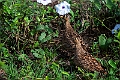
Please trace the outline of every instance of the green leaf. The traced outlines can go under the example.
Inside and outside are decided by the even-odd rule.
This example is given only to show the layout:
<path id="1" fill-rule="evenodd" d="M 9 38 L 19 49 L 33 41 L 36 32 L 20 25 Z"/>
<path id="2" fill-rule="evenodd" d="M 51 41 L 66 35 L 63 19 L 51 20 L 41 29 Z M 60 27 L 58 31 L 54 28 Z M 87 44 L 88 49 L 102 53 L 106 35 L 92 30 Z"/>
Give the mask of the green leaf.
<path id="1" fill-rule="evenodd" d="M 120 44 L 120 41 L 119 40 L 115 40 L 113 41 Z"/>
<path id="2" fill-rule="evenodd" d="M 95 0 L 90 0 L 92 2 Z"/>
<path id="3" fill-rule="evenodd" d="M 116 63 L 112 60 L 109 60 L 108 62 L 110 66 L 116 69 L 117 67 Z"/>
<path id="4" fill-rule="evenodd" d="M 70 15 L 71 13 L 72 17 L 74 17 L 74 13 L 71 9 L 70 11 Z"/>
<path id="5" fill-rule="evenodd" d="M 79 67 L 78 66 L 78 71 L 79 71 L 83 74 L 85 74 L 83 69 Z"/>
<path id="6" fill-rule="evenodd" d="M 0 43 L 0 49 L 5 45 L 2 43 Z"/>
<path id="7" fill-rule="evenodd" d="M 70 20 L 73 22 L 74 20 L 75 14 L 74 13 L 71 9 L 70 12 L 71 16 L 72 16 Z M 75 13 L 77 13 L 77 9 L 76 12 Z"/>
<path id="8" fill-rule="evenodd" d="M 40 19 L 37 15 L 36 18 L 39 23 L 40 21 Z"/>
<path id="9" fill-rule="evenodd" d="M 117 35 L 117 37 L 120 41 L 120 30 Z"/>
<path id="10" fill-rule="evenodd" d="M 114 5 L 112 1 L 113 0 L 105 0 L 106 4 L 106 5 L 109 9 L 113 9 L 112 8 Z"/>
<path id="11" fill-rule="evenodd" d="M 57 67 L 59 67 L 59 64 L 58 64 L 54 62 L 52 62 L 52 66 L 53 65 Z"/>
<path id="12" fill-rule="evenodd" d="M 37 40 L 34 44 L 34 47 L 38 47 L 39 46 L 39 42 Z"/>
<path id="13" fill-rule="evenodd" d="M 105 79 L 103 80 L 120 80 L 119 78 L 118 78 L 113 74 L 112 74 Z"/>
<path id="14" fill-rule="evenodd" d="M 30 31 L 30 35 L 33 36 L 36 32 L 36 30 L 34 29 Z"/>
<path id="15" fill-rule="evenodd" d="M 42 32 L 40 36 L 38 38 L 39 41 L 41 41 L 46 37 L 46 33 L 44 32 Z"/>
<path id="16" fill-rule="evenodd" d="M 49 34 L 53 33 L 53 30 L 51 28 L 47 27 L 45 29 L 48 33 Z"/>
<path id="17" fill-rule="evenodd" d="M 109 74 L 113 75 L 114 73 L 114 68 L 110 68 Z"/>
<path id="18" fill-rule="evenodd" d="M 5 62 L 0 61 L 0 69 L 2 69 L 6 70 L 7 66 L 5 63 Z"/>
<path id="19" fill-rule="evenodd" d="M 93 0 L 94 3 L 96 7 L 100 10 L 102 6 L 101 5 L 99 0 Z"/>
<path id="20" fill-rule="evenodd" d="M 27 56 L 26 54 L 21 54 L 18 56 L 18 60 L 23 61 L 24 61 Z"/>
<path id="21" fill-rule="evenodd" d="M 45 53 L 45 51 L 41 48 L 40 47 L 39 51 L 41 55 L 44 55 Z"/>
<path id="22" fill-rule="evenodd" d="M 0 2 L 6 1 L 4 0 L 0 0 Z"/>
<path id="23" fill-rule="evenodd" d="M 46 75 L 45 80 L 49 80 L 49 77 L 47 76 Z"/>
<path id="24" fill-rule="evenodd" d="M 65 71 L 62 71 L 62 74 L 69 76 L 69 73 Z"/>
<path id="25" fill-rule="evenodd" d="M 6 64 L 4 62 L 0 61 L 0 68 L 1 68 Z"/>
<path id="26" fill-rule="evenodd" d="M 102 33 L 99 37 L 99 45 L 101 46 L 105 46 L 106 40 L 106 36 L 103 34 Z"/>
<path id="27" fill-rule="evenodd" d="M 51 35 L 49 35 L 40 42 L 47 42 L 48 41 L 52 38 Z"/>
<path id="28" fill-rule="evenodd" d="M 33 55 L 37 58 L 43 58 L 43 57 L 45 53 L 43 49 L 39 48 L 39 49 L 32 50 L 34 49 L 31 50 L 31 51 Z"/>
<path id="29" fill-rule="evenodd" d="M 51 35 L 48 35 L 46 38 L 47 41 L 51 39 L 52 38 Z"/>
<path id="30" fill-rule="evenodd" d="M 112 38 L 108 38 L 106 42 L 106 44 L 110 44 L 112 42 Z"/>
<path id="31" fill-rule="evenodd" d="M 59 36 L 59 32 L 56 30 L 55 34 L 54 32 L 52 36 L 54 37 L 58 37 Z"/>
<path id="32" fill-rule="evenodd" d="M 33 53 L 33 55 L 37 58 L 42 58 L 42 55 L 41 55 L 37 53 Z"/>
<path id="33" fill-rule="evenodd" d="M 44 30 L 44 25 L 38 25 L 36 29 L 37 31 L 42 30 Z"/>

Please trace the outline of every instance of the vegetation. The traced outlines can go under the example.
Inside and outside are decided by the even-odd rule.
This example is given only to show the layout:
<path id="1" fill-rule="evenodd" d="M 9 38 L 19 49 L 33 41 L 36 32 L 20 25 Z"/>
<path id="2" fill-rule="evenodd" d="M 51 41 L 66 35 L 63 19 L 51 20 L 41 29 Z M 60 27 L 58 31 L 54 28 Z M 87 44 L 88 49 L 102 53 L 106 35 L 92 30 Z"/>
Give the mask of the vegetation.
<path id="1" fill-rule="evenodd" d="M 120 59 L 120 31 L 118 30 L 113 34 L 112 35 L 112 30 L 116 24 L 120 24 L 120 1 L 118 0 L 86 0 L 88 1 L 80 0 L 65 0 L 70 3 L 71 7 L 71 13 L 70 11 L 71 19 L 71 23 L 74 28 L 75 31 L 81 34 L 85 33 L 86 34 L 88 35 L 88 39 L 94 37 L 95 39 L 96 40 L 92 39 L 90 47 L 90 51 L 93 56 L 95 56 L 98 61 L 101 62 L 102 66 L 106 69 L 107 73 L 100 74 L 97 72 L 90 72 L 85 70 L 80 67 L 76 67 L 73 63 L 72 59 L 70 60 L 66 60 L 69 59 L 65 56 L 60 57 L 63 55 L 60 51 L 60 43 L 58 46 L 57 43 L 56 38 L 59 38 L 59 34 L 60 34 L 58 29 L 63 26 L 64 23 L 62 19 L 56 12 L 54 8 L 55 3 L 50 4 L 46 6 L 37 3 L 30 0 L 0 0 L 0 69 L 4 70 L 6 74 L 2 75 L 0 71 L 0 78 L 4 78 L 8 80 L 119 80 L 120 76 L 120 62 L 119 57 Z M 68 61 L 71 63 L 70 65 L 66 62 Z"/>

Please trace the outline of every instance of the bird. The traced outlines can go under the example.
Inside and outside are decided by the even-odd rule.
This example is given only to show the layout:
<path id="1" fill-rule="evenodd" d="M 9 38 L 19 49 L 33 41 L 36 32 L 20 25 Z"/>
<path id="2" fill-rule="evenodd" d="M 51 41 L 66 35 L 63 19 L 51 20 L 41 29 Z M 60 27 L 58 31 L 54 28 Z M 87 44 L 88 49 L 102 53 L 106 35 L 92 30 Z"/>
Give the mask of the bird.
<path id="1" fill-rule="evenodd" d="M 87 70 L 92 71 L 104 72 L 105 71 L 101 65 L 100 62 L 98 62 L 88 51 L 84 50 L 84 47 L 83 49 L 81 43 L 82 41 L 78 39 L 80 38 L 76 38 L 76 53 L 75 51 L 76 55 L 75 53 L 75 59 L 76 65 L 80 66 Z M 77 61 L 77 62 L 76 63 L 76 61 Z"/>
<path id="2" fill-rule="evenodd" d="M 74 62 L 76 65 L 81 67 L 89 71 L 94 71 L 103 72 L 106 70 L 102 67 L 101 63 L 96 60 L 85 48 L 86 46 L 84 44 L 83 38 L 73 29 L 70 23 L 70 15 L 66 15 L 68 16 L 64 16 L 65 24 L 64 28 L 65 27 L 64 39 L 66 39 L 68 43 L 67 45 L 69 45 L 73 46 L 74 50 L 74 54 L 75 58 L 74 56 Z"/>

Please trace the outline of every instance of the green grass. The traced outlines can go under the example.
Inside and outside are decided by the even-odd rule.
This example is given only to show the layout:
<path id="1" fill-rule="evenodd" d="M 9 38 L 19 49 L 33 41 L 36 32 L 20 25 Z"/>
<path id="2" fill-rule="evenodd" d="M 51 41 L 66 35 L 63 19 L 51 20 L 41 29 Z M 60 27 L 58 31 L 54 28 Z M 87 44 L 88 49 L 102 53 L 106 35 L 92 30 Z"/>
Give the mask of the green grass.
<path id="1" fill-rule="evenodd" d="M 84 8 L 84 5 L 82 5 L 83 1 L 79 2 L 81 3 L 75 2 L 73 4 L 72 0 L 68 0 L 68 1 L 71 5 L 71 7 L 72 11 L 70 12 L 72 25 L 77 32 L 80 33 L 84 31 L 88 28 L 91 27 L 98 28 L 102 26 L 103 31 L 104 30 L 108 30 L 108 32 L 104 32 L 104 35 L 102 32 L 96 37 L 97 39 L 93 44 L 91 47 L 92 52 L 93 56 L 96 56 L 98 61 L 100 61 L 102 65 L 106 70 L 108 73 L 107 75 L 103 74 L 98 75 L 100 74 L 97 72 L 89 72 L 79 67 L 75 67 L 74 65 L 66 66 L 63 64 L 65 63 L 63 58 L 58 58 L 60 53 L 56 50 L 60 47 L 55 45 L 56 44 L 53 40 L 58 37 L 59 32 L 58 32 L 57 28 L 63 24 L 62 20 L 57 18 L 59 18 L 59 17 L 52 5 L 47 6 L 39 5 L 35 2 L 33 2 L 29 0 L 0 0 L 0 68 L 4 70 L 6 73 L 4 77 L 8 80 L 119 80 L 120 76 L 120 67 L 119 69 L 120 63 L 119 58 L 120 58 L 119 54 L 120 46 L 120 35 L 119 37 L 120 32 L 118 30 L 118 33 L 114 35 L 111 35 L 109 30 L 113 29 L 114 25 L 118 23 L 120 23 L 119 21 L 120 17 L 120 9 L 118 5 L 119 1 L 115 0 L 111 0 L 114 2 L 101 3 L 105 6 L 103 7 L 102 7 L 98 0 L 93 0 L 95 1 L 91 2 L 92 7 L 88 6 L 88 9 Z M 88 17 L 90 18 L 84 18 L 85 20 L 80 20 L 86 15 L 82 15 L 86 12 L 87 9 Z M 55 26 L 52 25 L 52 21 L 54 21 L 59 24 Z M 53 29 L 54 26 L 57 29 Z M 59 21 L 55 20 L 57 19 L 61 21 Z M 84 23 L 80 22 L 84 21 Z M 109 24 L 114 23 L 111 25 Z"/>

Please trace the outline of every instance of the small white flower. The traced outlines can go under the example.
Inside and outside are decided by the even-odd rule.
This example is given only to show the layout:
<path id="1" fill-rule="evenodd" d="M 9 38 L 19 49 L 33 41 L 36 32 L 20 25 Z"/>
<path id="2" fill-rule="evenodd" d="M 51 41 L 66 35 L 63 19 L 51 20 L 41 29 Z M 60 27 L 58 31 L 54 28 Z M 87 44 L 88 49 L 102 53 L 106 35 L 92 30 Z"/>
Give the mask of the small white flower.
<path id="1" fill-rule="evenodd" d="M 64 15 L 70 12 L 70 4 L 65 1 L 64 1 L 59 4 L 55 5 L 56 11 L 58 13 L 61 15 Z"/>
<path id="2" fill-rule="evenodd" d="M 51 0 L 37 0 L 38 3 L 43 3 L 41 4 L 46 5 L 52 2 Z"/>

